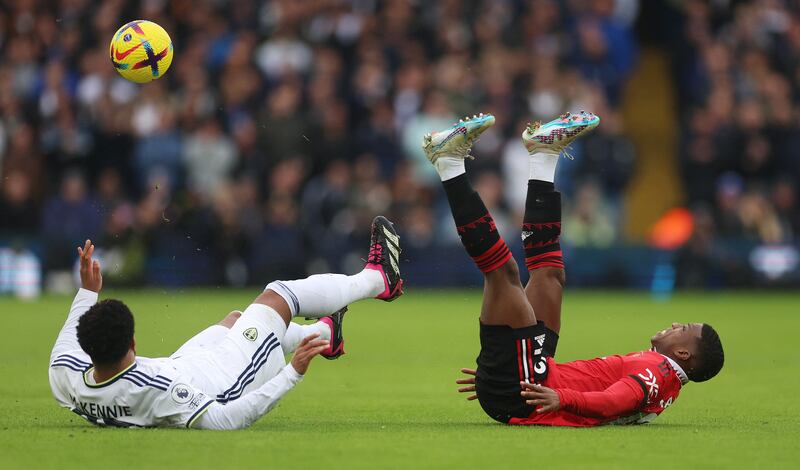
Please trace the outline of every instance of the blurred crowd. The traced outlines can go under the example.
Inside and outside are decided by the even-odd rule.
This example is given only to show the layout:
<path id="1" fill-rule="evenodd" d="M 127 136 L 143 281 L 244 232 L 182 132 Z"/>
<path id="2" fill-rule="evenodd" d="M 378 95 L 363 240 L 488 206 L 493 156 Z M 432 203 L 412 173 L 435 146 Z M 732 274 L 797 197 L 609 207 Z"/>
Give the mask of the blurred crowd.
<path id="1" fill-rule="evenodd" d="M 634 28 L 640 6 L 638 0 L 444 0 L 433 2 L 406 0 L 172 0 L 15 0 L 0 7 L 0 245 L 31 248 L 53 280 L 73 267 L 75 246 L 89 236 L 102 248 L 108 276 L 117 284 L 247 284 L 323 271 L 353 271 L 365 254 L 371 217 L 382 213 L 399 224 L 410 252 L 459 244 L 438 179 L 420 148 L 423 133 L 448 127 L 465 113 L 492 112 L 498 121 L 475 146 L 476 161 L 469 163 L 471 177 L 507 239 L 516 237 L 524 203 L 528 160 L 518 137 L 527 121 L 551 119 L 565 110 L 591 110 L 603 117 L 603 125 L 571 150 L 579 158 L 559 170 L 557 185 L 565 194 L 565 244 L 608 248 L 621 240 L 622 195 L 635 170 L 635 150 L 625 134 L 620 109 L 625 82 L 635 68 L 640 45 Z M 795 102 L 800 90 L 800 17 L 778 0 L 763 0 L 717 9 L 702 1 L 675 2 L 684 26 L 672 40 L 682 47 L 674 60 L 683 129 L 680 156 L 688 200 L 700 220 L 706 214 L 714 228 L 701 232 L 709 236 L 755 237 L 766 242 L 787 241 L 800 232 L 796 197 L 798 122 Z M 108 60 L 108 42 L 118 27 L 134 17 L 156 21 L 170 33 L 175 47 L 174 62 L 165 77 L 141 87 L 119 78 Z"/>
<path id="2" fill-rule="evenodd" d="M 797 191 L 800 177 L 800 110 L 797 106 L 800 95 L 800 4 L 791 1 L 773 0 L 714 2 L 693 0 L 685 2 L 683 27 L 672 43 L 673 59 L 681 113 L 682 139 L 680 152 L 683 177 L 688 200 L 694 212 L 698 229 L 686 249 L 687 258 L 699 258 L 698 273 L 702 278 L 712 259 L 722 259 L 727 255 L 714 247 L 718 238 L 750 240 L 783 251 L 800 237 L 800 204 Z M 787 260 L 784 255 L 768 262 L 774 269 Z M 790 256 L 792 266 L 797 266 L 797 251 Z"/>

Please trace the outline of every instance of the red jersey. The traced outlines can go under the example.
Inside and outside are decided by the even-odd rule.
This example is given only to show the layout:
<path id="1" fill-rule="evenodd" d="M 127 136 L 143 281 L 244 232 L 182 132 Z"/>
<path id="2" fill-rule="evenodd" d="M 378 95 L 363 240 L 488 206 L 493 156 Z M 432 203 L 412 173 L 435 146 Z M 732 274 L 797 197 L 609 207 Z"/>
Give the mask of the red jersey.
<path id="1" fill-rule="evenodd" d="M 555 390 L 559 395 L 560 411 L 542 414 L 534 412 L 528 418 L 512 418 L 508 424 L 527 425 L 544 425 L 586 427 L 607 424 L 638 424 L 650 422 L 677 399 L 681 386 L 689 380 L 679 365 L 669 358 L 653 351 L 643 351 L 622 356 L 618 355 L 558 364 L 552 358 L 548 358 L 549 373 L 541 384 Z"/>

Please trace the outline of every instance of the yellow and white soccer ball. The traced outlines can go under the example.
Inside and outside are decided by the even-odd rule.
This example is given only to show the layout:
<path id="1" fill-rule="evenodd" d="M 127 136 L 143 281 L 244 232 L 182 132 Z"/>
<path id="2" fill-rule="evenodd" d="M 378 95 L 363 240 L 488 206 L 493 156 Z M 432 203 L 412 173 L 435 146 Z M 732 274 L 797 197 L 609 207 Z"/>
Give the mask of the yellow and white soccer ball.
<path id="1" fill-rule="evenodd" d="M 136 20 L 123 25 L 113 36 L 110 46 L 110 57 L 113 65 L 119 74 L 126 79 L 136 83 L 146 83 L 159 78 L 164 75 L 170 66 L 173 58 L 173 44 L 167 32 L 160 26 L 153 22 L 145 20 Z"/>

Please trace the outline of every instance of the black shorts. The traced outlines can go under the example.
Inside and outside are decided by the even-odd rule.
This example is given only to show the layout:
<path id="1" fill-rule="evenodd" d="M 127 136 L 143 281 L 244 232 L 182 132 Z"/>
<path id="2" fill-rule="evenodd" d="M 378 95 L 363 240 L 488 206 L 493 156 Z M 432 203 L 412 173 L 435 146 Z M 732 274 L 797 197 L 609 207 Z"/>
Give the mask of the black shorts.
<path id="1" fill-rule="evenodd" d="M 559 336 L 540 322 L 533 326 L 517 329 L 506 326 L 480 325 L 480 333 L 481 351 L 477 359 L 476 391 L 483 410 L 492 418 L 505 424 L 513 417 L 527 417 L 533 412 L 534 407 L 527 405 L 521 395 L 520 381 L 539 383 L 546 378 L 548 372 L 546 357 L 554 357 Z"/>

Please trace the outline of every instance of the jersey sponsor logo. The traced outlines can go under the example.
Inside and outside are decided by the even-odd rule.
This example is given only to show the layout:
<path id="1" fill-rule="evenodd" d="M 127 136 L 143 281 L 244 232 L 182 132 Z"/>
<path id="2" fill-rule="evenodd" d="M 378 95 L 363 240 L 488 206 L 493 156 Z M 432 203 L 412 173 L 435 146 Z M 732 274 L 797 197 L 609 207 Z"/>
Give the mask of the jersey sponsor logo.
<path id="1" fill-rule="evenodd" d="M 540 345 L 538 346 L 543 346 L 545 339 L 545 334 L 541 334 L 534 337 L 535 341 Z"/>
<path id="2" fill-rule="evenodd" d="M 258 336 L 258 332 L 256 328 L 254 327 L 250 327 L 243 331 L 243 336 L 248 340 L 252 342 L 256 340 Z"/>
<path id="3" fill-rule="evenodd" d="M 194 393 L 191 388 L 187 385 L 180 383 L 172 387 L 171 396 L 176 403 L 181 404 L 189 403 L 192 399 L 194 397 Z"/>
<path id="4" fill-rule="evenodd" d="M 643 380 L 648 390 L 648 403 L 651 398 L 657 397 L 659 391 L 659 387 L 656 376 L 652 372 L 649 368 L 645 368 L 646 376 L 643 372 L 636 375 Z"/>

